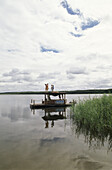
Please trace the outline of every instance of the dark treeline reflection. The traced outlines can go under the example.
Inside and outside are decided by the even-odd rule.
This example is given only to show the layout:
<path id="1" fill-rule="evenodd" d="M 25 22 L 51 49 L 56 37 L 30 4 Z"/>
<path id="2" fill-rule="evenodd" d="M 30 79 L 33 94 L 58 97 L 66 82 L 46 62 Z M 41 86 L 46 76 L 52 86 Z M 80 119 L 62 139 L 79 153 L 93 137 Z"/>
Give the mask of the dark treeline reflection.
<path id="1" fill-rule="evenodd" d="M 86 126 L 81 122 L 79 122 L 75 121 L 75 119 L 73 115 L 71 115 L 71 117 L 72 127 L 71 127 L 73 131 L 76 135 L 78 138 L 82 135 L 84 135 L 85 139 L 85 141 L 88 145 L 90 149 L 95 149 L 93 150 L 100 149 L 103 147 L 106 147 L 107 148 L 107 152 L 112 151 L 112 130 L 107 128 L 108 127 L 103 128 L 103 129 L 101 128 L 97 129 L 96 127 L 92 127 L 94 128 L 92 129 Z"/>

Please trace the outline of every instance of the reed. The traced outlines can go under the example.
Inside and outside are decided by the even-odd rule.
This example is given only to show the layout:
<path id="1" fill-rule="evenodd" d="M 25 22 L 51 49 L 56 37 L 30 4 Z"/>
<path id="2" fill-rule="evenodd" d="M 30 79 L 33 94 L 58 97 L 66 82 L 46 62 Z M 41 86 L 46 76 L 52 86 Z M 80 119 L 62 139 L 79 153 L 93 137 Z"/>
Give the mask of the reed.
<path id="1" fill-rule="evenodd" d="M 86 99 L 88 100 L 79 101 L 79 103 L 74 106 L 72 106 L 73 116 L 74 121 L 75 123 L 78 127 L 78 129 L 88 129 L 88 133 L 90 132 L 95 133 L 100 135 L 104 134 L 104 131 L 107 134 L 112 132 L 112 95 L 104 95 L 98 98 L 97 97 Z"/>

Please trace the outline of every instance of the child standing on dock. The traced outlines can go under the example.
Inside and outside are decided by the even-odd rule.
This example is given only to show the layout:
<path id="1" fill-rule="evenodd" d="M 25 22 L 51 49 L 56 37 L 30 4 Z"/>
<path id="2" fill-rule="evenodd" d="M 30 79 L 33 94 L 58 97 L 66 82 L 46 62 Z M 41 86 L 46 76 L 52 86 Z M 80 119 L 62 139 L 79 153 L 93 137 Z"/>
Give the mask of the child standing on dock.
<path id="1" fill-rule="evenodd" d="M 49 87 L 48 89 L 48 84 L 49 83 L 45 84 L 45 90 L 48 91 Z"/>
<path id="2" fill-rule="evenodd" d="M 54 88 L 54 85 L 51 85 L 51 89 L 53 92 Z"/>

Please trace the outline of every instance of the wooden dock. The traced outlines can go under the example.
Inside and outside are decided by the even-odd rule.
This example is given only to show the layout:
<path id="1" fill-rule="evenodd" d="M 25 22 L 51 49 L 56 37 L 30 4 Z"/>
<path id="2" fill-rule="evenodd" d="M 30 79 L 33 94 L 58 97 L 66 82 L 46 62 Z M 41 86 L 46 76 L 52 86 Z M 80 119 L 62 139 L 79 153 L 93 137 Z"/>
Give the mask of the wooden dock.
<path id="1" fill-rule="evenodd" d="M 40 108 L 55 107 L 67 107 L 72 105 L 72 103 L 67 103 L 66 94 L 65 92 L 61 92 L 55 91 L 51 92 L 53 91 L 47 91 L 46 93 L 45 91 L 44 98 L 43 100 L 42 98 L 42 103 L 36 103 L 36 100 L 31 99 L 30 108 L 33 109 Z M 58 96 L 60 98 L 58 99 L 52 99 L 51 96 L 55 96 L 54 97 Z"/>

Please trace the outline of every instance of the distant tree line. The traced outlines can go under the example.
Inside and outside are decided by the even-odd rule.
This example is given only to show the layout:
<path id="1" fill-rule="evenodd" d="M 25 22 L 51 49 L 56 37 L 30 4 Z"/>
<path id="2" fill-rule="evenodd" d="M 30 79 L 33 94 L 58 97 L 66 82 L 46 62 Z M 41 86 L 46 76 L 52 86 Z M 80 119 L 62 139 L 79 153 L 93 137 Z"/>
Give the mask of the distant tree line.
<path id="1" fill-rule="evenodd" d="M 63 92 L 67 94 L 105 94 L 112 93 L 112 89 L 90 89 L 86 90 L 79 90 L 65 91 L 57 91 L 59 92 Z M 42 91 L 24 91 L 22 92 L 2 92 L 4 93 L 1 92 L 0 94 L 3 95 L 3 94 L 6 95 L 4 94 L 11 95 L 30 95 L 35 94 L 39 95 L 40 94 L 44 94 L 49 93 L 49 94 L 53 92 L 49 91 L 48 92 Z"/>
<path id="2" fill-rule="evenodd" d="M 80 90 L 68 91 L 64 91 L 68 94 L 99 94 L 112 93 L 112 89 L 91 89 L 87 90 Z"/>

